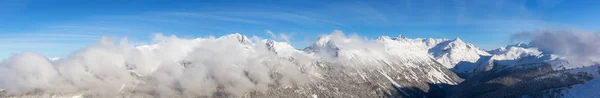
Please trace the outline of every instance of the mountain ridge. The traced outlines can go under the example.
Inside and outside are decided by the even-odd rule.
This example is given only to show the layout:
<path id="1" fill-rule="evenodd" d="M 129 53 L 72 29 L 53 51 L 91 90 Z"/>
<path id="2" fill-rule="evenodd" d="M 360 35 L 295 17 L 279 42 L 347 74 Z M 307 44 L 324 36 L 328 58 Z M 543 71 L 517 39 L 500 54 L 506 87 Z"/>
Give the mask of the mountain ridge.
<path id="1" fill-rule="evenodd" d="M 354 36 L 346 36 L 340 31 L 335 31 L 331 34 L 322 36 L 310 46 L 300 50 L 287 43 L 269 39 L 251 38 L 237 33 L 214 38 L 181 39 L 174 36 L 157 35 L 158 43 L 137 46 L 122 42 L 115 44 L 111 42 L 104 42 L 94 45 L 75 53 L 70 57 L 53 60 L 32 52 L 19 54 L 0 64 L 0 73 L 7 74 L 26 73 L 39 71 L 46 74 L 34 74 L 21 77 L 42 77 L 40 83 L 59 83 L 55 86 L 42 86 L 31 80 L 17 78 L 5 75 L 1 76 L 4 80 L 13 80 L 27 82 L 41 86 L 31 86 L 14 82 L 4 82 L 0 87 L 9 87 L 1 90 L 0 96 L 9 97 L 26 97 L 26 95 L 55 96 L 64 94 L 82 97 L 245 97 L 275 97 L 294 96 L 317 97 L 425 97 L 440 96 L 444 97 L 469 96 L 473 97 L 471 93 L 451 93 L 455 91 L 469 91 L 481 84 L 494 83 L 507 84 L 487 93 L 477 93 L 479 97 L 507 93 L 517 96 L 537 93 L 537 89 L 547 89 L 547 87 L 534 87 L 531 93 L 513 93 L 507 90 L 519 85 L 539 82 L 536 78 L 551 79 L 562 79 L 566 76 L 582 77 L 583 79 L 560 85 L 570 86 L 588 80 L 587 78 L 598 76 L 597 74 L 580 74 L 580 72 L 588 73 L 596 71 L 571 70 L 593 68 L 598 65 L 578 65 L 573 68 L 572 63 L 558 55 L 542 51 L 534 46 L 522 43 L 487 51 L 481 49 L 458 38 L 452 40 L 444 39 L 422 38 L 411 39 L 402 35 L 392 38 L 388 36 L 381 36 L 374 39 L 367 39 Z M 30 58 L 49 68 L 45 69 L 29 69 L 21 66 L 32 66 L 25 61 Z M 89 87 L 85 85 L 101 85 L 105 87 Z M 56 91 L 57 87 L 66 87 L 61 91 Z M 510 82 L 494 82 L 499 80 L 505 80 Z M 516 75 L 507 73 L 525 73 Z M 108 69 L 99 66 L 111 67 Z M 512 76 L 520 76 L 516 79 Z M 540 73 L 550 73 L 545 75 Z"/>

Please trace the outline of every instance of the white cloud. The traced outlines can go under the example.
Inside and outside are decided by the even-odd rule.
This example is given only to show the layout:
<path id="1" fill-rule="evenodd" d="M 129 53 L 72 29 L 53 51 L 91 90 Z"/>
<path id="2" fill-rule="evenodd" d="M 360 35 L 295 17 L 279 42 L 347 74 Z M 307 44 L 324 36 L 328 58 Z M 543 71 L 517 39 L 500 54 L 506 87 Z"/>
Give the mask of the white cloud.
<path id="1" fill-rule="evenodd" d="M 600 34 L 592 32 L 584 31 L 573 29 L 543 29 L 545 30 L 540 30 L 529 32 L 524 32 L 513 34 L 512 38 L 521 39 L 531 39 L 530 44 L 543 50 L 544 51 L 561 55 L 565 57 L 570 60 L 579 62 L 588 61 L 596 62 L 600 62 L 600 42 Z"/>
<path id="2" fill-rule="evenodd" d="M 266 86 L 276 84 L 293 86 L 308 81 L 308 75 L 302 72 L 308 70 L 299 68 L 307 65 L 300 62 L 294 62 L 278 57 L 272 52 L 267 49 L 264 42 L 256 41 L 256 45 L 241 44 L 240 40 L 250 40 L 244 36 L 234 34 L 217 38 L 212 37 L 200 39 L 184 39 L 173 36 L 164 36 L 158 33 L 155 38 L 156 42 L 149 45 L 133 46 L 126 38 L 118 41 L 108 37 L 102 37 L 97 43 L 76 52 L 67 57 L 54 61 L 34 52 L 26 52 L 14 55 L 0 64 L 0 87 L 10 94 L 27 94 L 41 89 L 44 93 L 84 93 L 88 95 L 109 97 L 132 91 L 150 93 L 154 92 L 163 97 L 186 97 L 210 95 L 221 87 L 224 92 L 238 96 L 254 90 L 265 90 Z M 282 75 L 279 77 L 270 77 L 274 74 Z"/>
<path id="3" fill-rule="evenodd" d="M 291 42 L 289 41 L 291 37 L 289 36 L 292 36 L 287 34 L 281 33 L 279 33 L 279 38 L 287 42 Z"/>
<path id="4" fill-rule="evenodd" d="M 267 30 L 266 29 L 266 33 L 270 35 L 271 39 L 277 39 L 277 35 L 272 32 L 273 31 Z"/>
<path id="5" fill-rule="evenodd" d="M 275 34 L 275 33 L 269 30 L 264 31 L 269 35 L 271 39 L 276 40 L 282 40 L 289 43 L 291 38 L 292 34 L 288 34 L 282 33 Z"/>

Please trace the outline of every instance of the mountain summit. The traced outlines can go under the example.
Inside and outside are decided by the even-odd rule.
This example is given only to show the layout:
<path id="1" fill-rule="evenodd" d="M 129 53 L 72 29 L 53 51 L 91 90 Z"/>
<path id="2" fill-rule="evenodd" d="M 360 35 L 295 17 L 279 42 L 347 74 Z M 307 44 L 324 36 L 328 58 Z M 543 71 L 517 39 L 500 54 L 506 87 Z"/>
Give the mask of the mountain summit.
<path id="1" fill-rule="evenodd" d="M 489 56 L 490 54 L 480 49 L 472 44 L 468 44 L 464 42 L 459 38 L 457 38 L 453 40 L 448 40 L 440 43 L 431 48 L 428 52 L 438 61 L 448 68 L 453 68 L 458 65 L 456 64 L 463 63 L 472 63 L 476 62 L 479 58 L 481 56 Z"/>

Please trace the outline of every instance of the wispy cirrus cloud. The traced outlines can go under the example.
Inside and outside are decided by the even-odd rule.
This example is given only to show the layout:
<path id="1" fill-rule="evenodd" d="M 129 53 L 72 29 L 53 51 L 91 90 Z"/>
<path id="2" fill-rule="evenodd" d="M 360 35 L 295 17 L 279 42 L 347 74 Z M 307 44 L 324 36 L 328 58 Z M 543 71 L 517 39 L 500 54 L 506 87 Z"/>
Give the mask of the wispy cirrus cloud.
<path id="1" fill-rule="evenodd" d="M 165 14 L 169 15 L 185 17 L 199 18 L 203 18 L 209 20 L 217 20 L 221 21 L 236 22 L 241 23 L 258 24 L 266 24 L 266 23 L 259 21 L 248 19 L 243 18 L 241 17 L 237 17 L 223 16 L 211 14 L 198 13 L 182 12 L 169 12 Z"/>
<path id="2" fill-rule="evenodd" d="M 34 50 L 53 49 L 73 47 L 80 47 L 85 46 L 85 44 L 91 43 L 97 40 L 101 35 L 91 34 L 87 34 L 65 33 L 18 33 L 16 34 L 0 34 L 0 46 L 1 50 L 18 50 L 22 51 L 29 50 Z"/>
<path id="3" fill-rule="evenodd" d="M 187 6 L 179 6 L 156 10 L 137 10 L 129 12 L 115 13 L 103 13 L 91 15 L 80 15 L 80 17 L 41 23 L 39 27 L 29 28 L 19 32 L 8 32 L 15 35 L 3 35 L 0 31 L 0 41 L 30 43 L 41 46 L 35 43 L 45 42 L 49 45 L 57 45 L 72 42 L 83 42 L 90 43 L 99 36 L 104 35 L 135 37 L 139 39 L 148 38 L 149 33 L 162 32 L 168 34 L 174 34 L 193 37 L 224 34 L 237 32 L 249 35 L 272 36 L 263 32 L 268 29 L 279 32 L 296 32 L 294 33 L 273 33 L 278 40 L 293 39 L 307 39 L 316 38 L 318 34 L 336 29 L 360 33 L 382 33 L 379 35 L 396 35 L 400 32 L 415 35 L 441 35 L 436 37 L 471 37 L 464 40 L 473 41 L 478 45 L 499 46 L 507 43 L 483 41 L 488 38 L 472 37 L 473 35 L 484 36 L 507 36 L 511 33 L 526 30 L 558 26 L 578 26 L 564 23 L 546 20 L 547 15 L 539 12 L 540 10 L 549 9 L 563 2 L 562 0 L 545 0 L 525 1 L 511 0 L 491 1 L 443 0 L 399 0 L 397 1 L 348 1 L 340 2 L 330 1 L 326 3 L 320 2 L 304 2 L 288 1 L 275 4 L 271 3 L 251 2 L 216 3 L 191 3 Z M 430 36 L 415 36 L 419 37 L 432 37 Z M 0 23 L 0 28 L 8 28 L 3 27 Z"/>
<path id="4" fill-rule="evenodd" d="M 277 34 L 269 30 L 264 31 L 271 36 L 270 37 L 270 38 L 276 40 L 282 40 L 289 43 L 291 38 L 292 38 L 293 34 L 294 33 L 285 34 L 287 33 L 277 33 Z"/>

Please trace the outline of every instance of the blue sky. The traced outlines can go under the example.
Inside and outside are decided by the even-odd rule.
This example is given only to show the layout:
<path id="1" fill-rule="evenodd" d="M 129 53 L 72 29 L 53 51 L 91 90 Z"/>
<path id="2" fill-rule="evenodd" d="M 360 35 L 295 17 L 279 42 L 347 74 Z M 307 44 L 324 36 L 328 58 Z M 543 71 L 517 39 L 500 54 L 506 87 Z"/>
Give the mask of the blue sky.
<path id="1" fill-rule="evenodd" d="M 0 0 L 0 52 L 0 58 L 5 58 L 15 53 L 23 51 L 35 51 L 50 57 L 57 57 L 64 56 L 73 51 L 95 42 L 102 35 L 126 37 L 133 41 L 148 42 L 154 33 L 162 33 L 166 35 L 175 35 L 188 38 L 212 36 L 219 36 L 238 32 L 247 35 L 253 35 L 268 38 L 267 30 L 277 33 L 285 34 L 290 36 L 290 42 L 297 48 L 302 48 L 308 46 L 322 34 L 326 34 L 336 30 L 341 30 L 347 33 L 354 33 L 371 38 L 384 35 L 391 36 L 404 35 L 410 38 L 454 38 L 459 37 L 464 40 L 486 49 L 492 49 L 511 44 L 509 36 L 514 33 L 550 28 L 573 28 L 590 31 L 600 31 L 600 1 L 596 0 L 385 0 L 381 1 L 371 0 L 360 1 L 344 0 L 337 1 L 311 0 L 284 1 L 276 0 L 263 0 L 259 1 L 241 0 L 209 0 L 179 1 L 175 2 L 152 0 L 6 0 Z"/>

